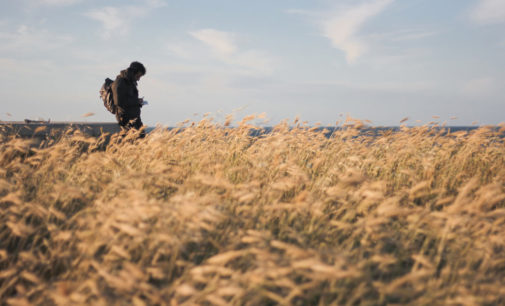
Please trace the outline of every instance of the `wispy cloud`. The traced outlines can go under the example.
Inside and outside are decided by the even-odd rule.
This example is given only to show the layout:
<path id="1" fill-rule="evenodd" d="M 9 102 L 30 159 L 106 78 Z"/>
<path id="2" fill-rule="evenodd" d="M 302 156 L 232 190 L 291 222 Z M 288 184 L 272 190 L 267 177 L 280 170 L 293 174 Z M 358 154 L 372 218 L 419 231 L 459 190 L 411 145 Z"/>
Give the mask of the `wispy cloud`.
<path id="1" fill-rule="evenodd" d="M 126 35 L 129 31 L 129 23 L 134 16 L 139 14 L 135 10 L 129 9 L 123 9 L 115 7 L 104 7 L 104 8 L 93 10 L 84 14 L 88 17 L 98 21 L 102 23 L 103 28 L 102 37 L 105 39 L 109 39 L 114 32 L 120 35 Z"/>
<path id="2" fill-rule="evenodd" d="M 84 15 L 90 18 L 98 21 L 102 24 L 103 30 L 102 35 L 101 33 L 102 38 L 106 39 L 110 38 L 112 34 L 117 34 L 123 36 L 127 35 L 129 33 L 131 24 L 135 19 L 144 17 L 155 9 L 166 6 L 165 0 L 145 0 L 143 5 L 138 5 L 120 6 L 116 7 L 112 6 L 108 6 L 86 12 Z"/>
<path id="3" fill-rule="evenodd" d="M 387 40 L 393 42 L 409 41 L 422 39 L 434 36 L 440 33 L 440 31 L 429 30 L 421 29 L 416 29 L 412 28 L 410 29 L 404 29 L 387 33 L 381 33 L 369 35 L 370 38 L 378 40 Z"/>
<path id="4" fill-rule="evenodd" d="M 505 0 L 478 0 L 477 5 L 473 9 L 471 13 L 471 18 L 476 22 L 480 24 L 492 24 L 501 23 L 505 22 Z"/>
<path id="5" fill-rule="evenodd" d="M 186 59 L 190 59 L 194 57 L 194 55 L 190 54 L 190 50 L 192 50 L 193 49 L 189 43 L 181 42 L 169 42 L 164 45 L 165 49 L 169 51 L 172 55 L 174 55 L 179 58 Z"/>
<path id="6" fill-rule="evenodd" d="M 81 0 L 32 0 L 32 3 L 39 5 L 59 6 L 65 6 L 72 5 L 83 1 Z"/>
<path id="7" fill-rule="evenodd" d="M 69 44 L 73 41 L 73 37 L 66 35 L 57 35 L 46 30 L 28 26 L 26 25 L 21 25 L 11 31 L 0 31 L 0 40 L 2 40 L 2 44 L 0 46 L 0 54 L 7 52 L 10 54 L 14 53 L 16 54 L 33 52 L 38 53 L 42 51 L 53 50 Z"/>
<path id="8" fill-rule="evenodd" d="M 362 55 L 367 51 L 368 47 L 367 43 L 363 38 L 359 36 L 359 30 L 369 19 L 379 14 L 395 0 L 373 0 L 353 6 L 338 9 L 333 12 L 327 17 L 320 22 L 323 36 L 329 39 L 332 45 L 346 54 L 346 58 L 349 63 L 353 63 Z"/>
<path id="9" fill-rule="evenodd" d="M 270 74 L 273 70 L 274 62 L 271 57 L 266 52 L 252 49 L 244 49 L 239 47 L 237 41 L 237 35 L 234 33 L 216 30 L 214 29 L 203 29 L 195 31 L 189 32 L 190 35 L 202 43 L 212 51 L 212 57 L 220 61 L 236 68 L 241 69 L 243 73 L 250 74 Z M 176 48 L 174 51 L 181 53 L 181 50 Z"/>
<path id="10" fill-rule="evenodd" d="M 244 69 L 246 74 L 266 75 L 270 75 L 274 70 L 275 66 L 275 62 L 270 55 L 263 51 L 257 50 L 247 50 L 239 53 L 227 60 L 228 63 Z"/>
<path id="11" fill-rule="evenodd" d="M 167 4 L 165 0 L 144 0 L 146 4 L 149 8 L 158 8 L 167 6 Z"/>
<path id="12" fill-rule="evenodd" d="M 204 29 L 196 31 L 190 32 L 190 35 L 199 40 L 208 46 L 218 55 L 223 56 L 227 56 L 231 55 L 237 51 L 237 48 L 234 41 L 234 34 L 213 29 Z"/>

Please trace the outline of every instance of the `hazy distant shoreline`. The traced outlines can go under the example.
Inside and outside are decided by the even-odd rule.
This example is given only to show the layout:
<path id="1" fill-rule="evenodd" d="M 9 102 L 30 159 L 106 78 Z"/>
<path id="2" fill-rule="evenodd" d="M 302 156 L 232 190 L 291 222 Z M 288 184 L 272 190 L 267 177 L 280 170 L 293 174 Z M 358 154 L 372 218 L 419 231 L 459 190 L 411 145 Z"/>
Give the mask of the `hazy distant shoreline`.
<path id="1" fill-rule="evenodd" d="M 36 137 L 40 138 L 50 135 L 58 134 L 71 128 L 77 129 L 90 136 L 99 136 L 104 133 L 113 134 L 120 131 L 118 124 L 114 122 L 43 122 L 33 121 L 29 123 L 18 121 L 0 121 L 0 133 L 7 135 L 17 135 L 21 137 Z M 376 136 L 388 131 L 394 132 L 398 132 L 405 128 L 419 128 L 423 126 L 364 126 L 359 128 L 361 135 Z M 326 137 L 330 137 L 333 133 L 348 128 L 347 126 L 292 126 L 289 128 L 311 129 L 315 132 L 323 132 Z M 472 131 L 485 126 L 447 126 L 429 125 L 427 127 L 433 130 L 438 130 L 446 132 Z M 272 126 L 259 126 L 250 128 L 249 136 L 262 136 L 270 133 L 276 128 Z M 188 128 L 185 126 L 176 127 L 172 126 L 160 126 L 168 130 Z M 495 125 L 485 125 L 497 131 L 502 127 Z M 148 126 L 146 132 L 151 132 L 159 127 Z M 232 129 L 238 127 L 221 127 L 227 129 Z"/>

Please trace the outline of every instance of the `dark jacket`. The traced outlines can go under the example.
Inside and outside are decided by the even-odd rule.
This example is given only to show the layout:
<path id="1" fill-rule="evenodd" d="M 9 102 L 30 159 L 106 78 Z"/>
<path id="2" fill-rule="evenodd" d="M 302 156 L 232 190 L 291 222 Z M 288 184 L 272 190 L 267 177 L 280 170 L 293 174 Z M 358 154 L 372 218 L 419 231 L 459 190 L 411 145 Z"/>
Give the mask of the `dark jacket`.
<path id="1" fill-rule="evenodd" d="M 120 73 L 116 78 L 112 85 L 113 99 L 117 107 L 117 113 L 120 117 L 124 117 L 128 119 L 139 118 L 140 120 L 140 110 L 141 106 L 139 102 L 138 92 L 137 87 L 137 82 L 133 74 L 129 69 L 127 69 L 120 72 Z"/>

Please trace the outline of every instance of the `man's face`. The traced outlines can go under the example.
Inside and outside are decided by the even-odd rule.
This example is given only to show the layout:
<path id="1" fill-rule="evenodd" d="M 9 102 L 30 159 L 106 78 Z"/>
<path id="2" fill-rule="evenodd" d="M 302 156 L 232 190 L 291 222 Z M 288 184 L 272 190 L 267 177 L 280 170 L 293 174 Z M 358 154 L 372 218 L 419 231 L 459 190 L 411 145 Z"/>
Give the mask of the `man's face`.
<path id="1" fill-rule="evenodd" d="M 135 76 L 136 81 L 139 81 L 140 79 L 143 75 L 141 72 L 138 72 Z"/>

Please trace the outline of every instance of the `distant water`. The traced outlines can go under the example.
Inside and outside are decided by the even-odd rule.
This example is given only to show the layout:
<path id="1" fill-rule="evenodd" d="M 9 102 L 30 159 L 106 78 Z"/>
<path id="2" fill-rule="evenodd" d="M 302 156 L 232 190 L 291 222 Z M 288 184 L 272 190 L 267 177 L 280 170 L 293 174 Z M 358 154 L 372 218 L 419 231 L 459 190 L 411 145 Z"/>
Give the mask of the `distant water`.
<path id="1" fill-rule="evenodd" d="M 359 129 L 363 135 L 377 136 L 387 131 L 398 132 L 402 129 L 398 126 L 392 126 L 390 127 L 367 127 Z M 475 130 L 479 128 L 478 126 L 447 126 L 443 127 L 432 127 L 432 129 L 439 130 L 443 130 L 448 132 L 469 131 Z M 334 133 L 341 130 L 346 129 L 341 127 L 318 127 L 314 130 L 317 132 L 324 132 L 325 137 L 330 137 Z M 272 132 L 273 127 L 262 127 L 258 129 L 251 129 L 249 135 L 252 136 L 260 136 L 268 134 Z M 145 129 L 148 133 L 154 130 L 154 127 L 149 127 Z M 175 127 L 169 127 L 166 129 L 170 130 L 175 129 Z M 496 127 L 497 131 L 500 127 Z M 505 135 L 502 136 L 505 137 Z"/>

